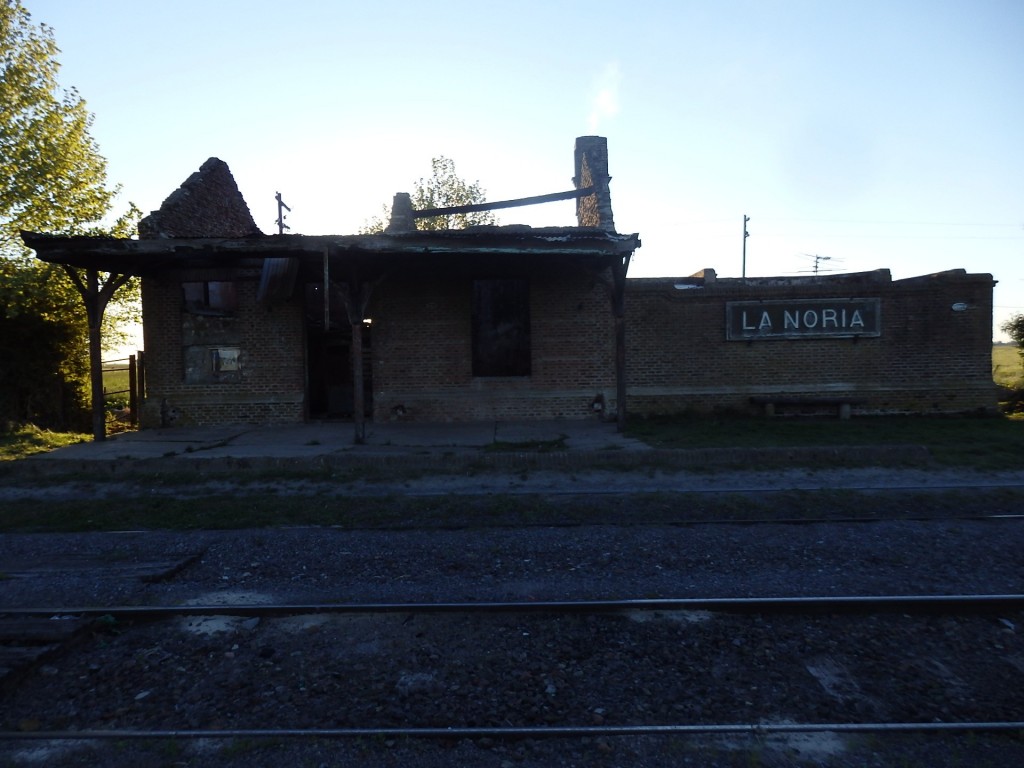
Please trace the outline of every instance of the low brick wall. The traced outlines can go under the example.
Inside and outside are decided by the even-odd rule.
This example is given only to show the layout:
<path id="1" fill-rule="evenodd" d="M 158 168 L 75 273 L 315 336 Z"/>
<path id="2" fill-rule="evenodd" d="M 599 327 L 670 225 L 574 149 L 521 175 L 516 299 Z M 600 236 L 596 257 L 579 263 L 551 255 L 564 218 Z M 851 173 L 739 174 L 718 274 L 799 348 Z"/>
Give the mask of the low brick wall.
<path id="1" fill-rule="evenodd" d="M 717 279 L 709 278 L 630 280 L 627 296 L 627 371 L 629 412 L 636 414 L 752 409 L 751 397 L 844 398 L 863 401 L 852 408 L 854 413 L 920 413 L 963 412 L 995 408 L 996 398 L 991 376 L 992 276 L 954 271 L 892 282 L 887 270 L 852 275 L 803 278 Z M 855 299 L 878 300 L 878 334 L 873 336 L 856 329 L 843 336 L 770 336 L 741 340 L 728 340 L 727 309 L 730 302 L 777 302 L 826 307 Z"/>

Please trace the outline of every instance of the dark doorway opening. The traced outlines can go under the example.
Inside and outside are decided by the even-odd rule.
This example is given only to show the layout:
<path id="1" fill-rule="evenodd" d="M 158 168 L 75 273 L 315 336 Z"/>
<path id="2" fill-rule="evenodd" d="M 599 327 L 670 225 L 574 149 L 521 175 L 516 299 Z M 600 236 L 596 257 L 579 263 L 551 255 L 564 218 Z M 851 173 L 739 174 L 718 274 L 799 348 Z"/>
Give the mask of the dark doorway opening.
<path id="1" fill-rule="evenodd" d="M 354 395 L 352 353 L 352 333 L 340 290 L 333 284 L 325 303 L 323 285 L 318 283 L 308 283 L 305 288 L 306 322 L 307 398 L 309 419 L 352 419 Z M 362 330 L 363 375 L 364 381 L 364 416 L 372 416 L 371 322 L 365 321 Z"/>

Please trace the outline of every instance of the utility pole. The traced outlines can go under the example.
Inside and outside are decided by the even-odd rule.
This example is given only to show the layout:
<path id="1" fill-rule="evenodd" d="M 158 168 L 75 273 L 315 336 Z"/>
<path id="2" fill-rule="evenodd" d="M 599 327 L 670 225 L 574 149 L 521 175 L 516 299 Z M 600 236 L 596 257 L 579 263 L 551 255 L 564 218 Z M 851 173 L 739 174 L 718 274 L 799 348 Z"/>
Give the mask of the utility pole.
<path id="1" fill-rule="evenodd" d="M 291 211 L 290 207 L 286 205 L 283 201 L 281 193 L 277 192 L 275 196 L 277 201 L 278 211 L 277 223 L 279 234 L 284 234 L 285 229 L 290 229 L 290 227 L 284 223 L 286 217 L 283 212 L 284 210 Z"/>
<path id="2" fill-rule="evenodd" d="M 747 230 L 747 224 L 750 220 L 750 216 L 744 215 L 743 218 L 743 246 L 742 269 L 742 278 L 745 279 L 746 273 L 746 243 L 749 233 Z"/>

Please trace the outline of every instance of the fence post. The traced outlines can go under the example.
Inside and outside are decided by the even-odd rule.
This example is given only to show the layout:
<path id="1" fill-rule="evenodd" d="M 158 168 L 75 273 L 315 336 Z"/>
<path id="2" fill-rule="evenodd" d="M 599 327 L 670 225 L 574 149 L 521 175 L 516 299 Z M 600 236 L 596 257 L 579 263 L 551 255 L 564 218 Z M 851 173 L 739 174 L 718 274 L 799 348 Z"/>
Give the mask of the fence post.
<path id="1" fill-rule="evenodd" d="M 137 426 L 138 422 L 138 409 L 139 403 L 137 382 L 136 355 L 130 355 L 128 359 L 128 372 L 129 382 L 128 386 L 129 392 L 129 406 L 130 422 L 132 426 Z"/>
<path id="2" fill-rule="evenodd" d="M 144 350 L 137 350 L 138 372 L 137 371 L 138 388 L 138 399 L 140 406 L 145 403 L 147 395 L 146 370 L 145 354 Z"/>

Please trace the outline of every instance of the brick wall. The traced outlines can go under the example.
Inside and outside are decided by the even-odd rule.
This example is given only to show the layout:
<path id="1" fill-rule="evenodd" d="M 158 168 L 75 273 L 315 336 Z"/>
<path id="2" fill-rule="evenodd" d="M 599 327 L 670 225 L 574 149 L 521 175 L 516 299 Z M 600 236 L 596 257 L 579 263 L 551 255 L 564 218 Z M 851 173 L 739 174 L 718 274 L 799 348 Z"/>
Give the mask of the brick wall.
<path id="1" fill-rule="evenodd" d="M 210 158 L 176 190 L 165 200 L 158 211 L 153 212 L 141 220 L 138 227 L 140 238 L 171 237 L 247 237 L 260 233 L 226 163 L 216 158 Z"/>
<path id="2" fill-rule="evenodd" d="M 721 409 L 748 410 L 752 395 L 845 397 L 864 401 L 855 412 L 962 412 L 995 407 L 995 392 L 991 377 L 991 277 L 957 271 L 893 282 L 885 271 L 819 278 L 717 280 L 710 271 L 704 279 L 630 279 L 626 297 L 628 405 L 636 415 Z M 527 377 L 474 377 L 472 373 L 472 275 L 435 275 L 428 271 L 386 279 L 375 288 L 369 308 L 372 321 L 371 370 L 374 420 L 454 421 L 609 417 L 615 414 L 614 331 L 607 289 L 599 280 L 582 272 L 537 270 L 530 277 L 531 375 Z M 305 332 L 300 298 L 265 309 L 255 302 L 260 270 L 255 267 L 235 272 L 178 273 L 161 280 L 143 280 L 148 396 L 141 414 L 143 426 L 248 422 L 299 422 L 305 417 Z M 880 336 L 727 341 L 725 304 L 732 301 L 879 299 Z M 241 350 L 238 381 L 187 382 L 185 344 L 202 347 L 195 322 L 183 310 L 181 281 L 231 279 L 237 279 L 239 309 L 230 322 L 211 323 L 210 347 L 229 342 Z"/>
<path id="3" fill-rule="evenodd" d="M 992 276 L 970 275 L 960 270 L 892 282 L 886 269 L 874 273 L 808 278 L 713 279 L 670 279 L 630 280 L 627 289 L 627 371 L 629 411 L 638 414 L 749 408 L 751 395 L 848 396 L 866 401 L 855 412 L 962 412 L 995 407 L 995 392 L 991 377 Z M 726 341 L 726 302 L 827 298 L 879 298 L 881 335 L 876 338 L 814 338 Z M 954 312 L 953 304 L 966 306 Z"/>
<path id="4" fill-rule="evenodd" d="M 580 418 L 595 417 L 594 402 L 614 399 L 614 362 L 611 317 L 606 290 L 594 278 L 578 274 L 536 276 L 530 279 L 531 373 L 529 377 L 476 377 L 472 376 L 471 327 L 472 282 L 470 277 L 431 278 L 386 281 L 377 288 L 371 303 L 373 343 L 374 420 L 403 419 L 425 421 Z"/>
<path id="5" fill-rule="evenodd" d="M 608 171 L 608 151 L 606 138 L 598 136 L 585 136 L 576 138 L 574 150 L 574 187 L 578 189 L 594 186 L 595 192 L 585 197 L 577 199 L 577 224 L 581 227 L 596 227 L 614 233 L 615 228 L 610 196 L 609 184 L 611 178 Z"/>
<path id="6" fill-rule="evenodd" d="M 210 271 L 170 274 L 160 280 L 145 279 L 142 286 L 147 374 L 147 396 L 140 415 L 143 427 L 224 423 L 259 423 L 298 422 L 304 418 L 305 390 L 304 333 L 301 305 L 295 301 L 265 309 L 256 303 L 259 269 L 227 272 Z M 194 328 L 183 309 L 181 282 L 192 280 L 221 280 L 235 279 L 238 291 L 239 309 L 231 319 L 230 339 L 224 335 L 223 323 L 218 324 L 217 336 L 209 340 L 211 349 L 226 343 L 241 350 L 237 381 L 187 383 L 185 372 L 185 341 L 192 347 L 202 346 L 202 338 L 185 338 L 184 327 Z"/>

